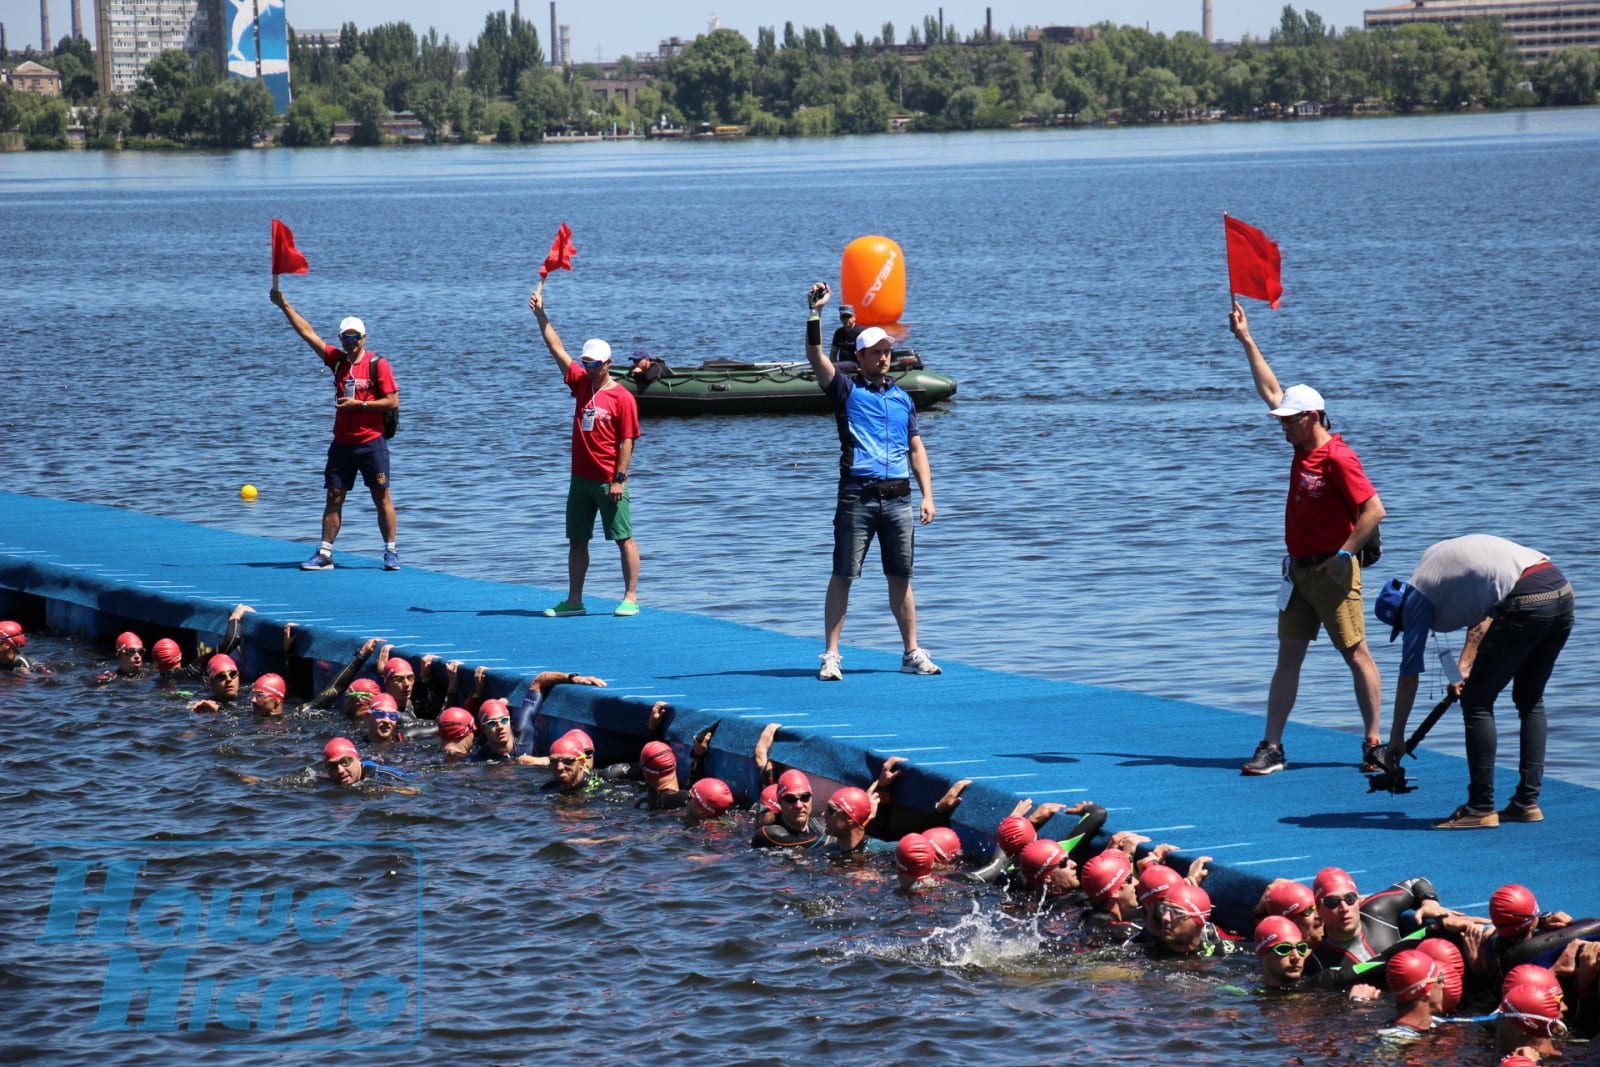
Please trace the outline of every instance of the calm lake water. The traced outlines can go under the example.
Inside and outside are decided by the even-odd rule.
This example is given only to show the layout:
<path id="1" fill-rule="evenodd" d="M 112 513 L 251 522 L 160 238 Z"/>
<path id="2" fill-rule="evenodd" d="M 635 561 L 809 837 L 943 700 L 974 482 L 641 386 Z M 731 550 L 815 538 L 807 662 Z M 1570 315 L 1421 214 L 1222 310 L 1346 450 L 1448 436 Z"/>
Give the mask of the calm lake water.
<path id="1" fill-rule="evenodd" d="M 906 249 L 910 343 L 962 385 L 957 400 L 923 416 L 940 518 L 919 536 L 917 588 L 923 644 L 938 658 L 1169 695 L 1260 714 L 1270 673 L 1288 447 L 1258 401 L 1227 320 L 1222 211 L 1264 227 L 1284 248 L 1284 307 L 1250 307 L 1255 335 L 1283 382 L 1311 382 L 1362 459 L 1390 514 L 1373 583 L 1409 570 L 1428 543 L 1467 532 L 1494 532 L 1550 552 L 1584 596 L 1600 582 L 1592 546 L 1600 489 L 1580 436 L 1600 410 L 1592 372 L 1600 319 L 1594 175 L 1600 171 L 1600 110 L 1355 122 L 678 145 L 0 156 L 1 308 L 8 382 L 0 488 L 113 504 L 250 533 L 315 542 L 328 417 L 324 373 L 268 301 L 268 219 L 288 221 L 314 271 L 283 285 L 325 337 L 346 313 L 364 317 L 373 349 L 394 360 L 405 404 L 393 475 L 405 564 L 561 588 L 568 400 L 524 305 L 555 226 L 568 221 L 580 254 L 546 289 L 552 319 L 570 345 L 594 334 L 686 364 L 710 357 L 802 358 L 802 295 L 856 235 L 884 232 Z M 598 1051 L 605 1059 L 686 1054 L 718 1062 L 812 1059 L 882 1062 L 1369 1062 L 1371 1018 L 1324 1002 L 1260 1003 L 1209 975 L 1086 960 L 1061 946 L 1071 924 L 1003 913 L 996 899 L 957 892 L 907 903 L 884 874 L 747 854 L 741 832 L 686 834 L 612 802 L 574 811 L 529 800 L 528 773 L 460 768 L 430 776 L 422 797 L 337 798 L 288 780 L 322 723 L 189 722 L 141 690 L 88 690 L 92 651 L 45 636 L 62 678 L 0 687 L 7 852 L 0 911 L 13 933 L 0 973 L 4 1060 L 169 1060 L 228 1043 L 227 1037 L 90 1031 L 100 987 L 87 963 L 40 947 L 54 856 L 32 842 L 91 838 L 398 841 L 421 849 L 426 1004 L 421 1053 L 432 1062 L 514 1062 Z M 649 421 L 632 471 L 644 602 L 819 637 L 836 441 L 826 416 Z M 1552 774 L 1599 786 L 1600 658 L 1584 612 L 1549 690 Z M 1296 720 L 1356 729 L 1347 671 L 1324 642 L 1308 658 Z M 365 893 L 414 875 L 415 858 L 349 853 L 303 865 Z M 880 578 L 861 582 L 846 642 L 894 647 Z M 198 866 L 270 886 L 293 862 L 237 849 Z M 1442 1034 L 1415 1062 L 1493 1062 L 1482 1033 Z M 340 548 L 377 554 L 370 504 L 351 500 Z M 406 945 L 407 906 L 385 900 L 397 918 L 351 956 Z M 593 595 L 618 595 L 613 559 L 596 552 Z M 301 1062 L 307 1053 L 216 1050 L 233 1059 Z M 1378 641 L 1387 702 L 1399 656 Z M 1446 722 L 1429 743 L 1459 753 L 1459 729 Z M 44 717 L 70 752 L 36 746 Z"/>

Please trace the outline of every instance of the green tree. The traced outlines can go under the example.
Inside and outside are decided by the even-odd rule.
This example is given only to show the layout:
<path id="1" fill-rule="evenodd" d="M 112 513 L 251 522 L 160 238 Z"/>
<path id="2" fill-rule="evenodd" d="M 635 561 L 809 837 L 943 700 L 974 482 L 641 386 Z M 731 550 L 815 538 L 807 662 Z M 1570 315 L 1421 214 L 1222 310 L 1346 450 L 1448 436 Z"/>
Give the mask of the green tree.
<path id="1" fill-rule="evenodd" d="M 1130 79 L 1126 93 L 1125 106 L 1134 116 L 1146 120 L 1172 116 L 1195 104 L 1195 95 L 1192 87 L 1184 86 L 1173 72 L 1161 67 L 1153 67 L 1141 71 Z"/>
<path id="2" fill-rule="evenodd" d="M 662 62 L 662 79 L 670 85 L 674 102 L 690 120 L 713 122 L 734 113 L 734 103 L 753 90 L 754 54 L 749 40 L 736 30 L 720 28 L 708 34 L 699 36 L 679 53 Z"/>
<path id="3" fill-rule="evenodd" d="M 314 95 L 303 92 L 298 94 L 285 113 L 283 130 L 281 138 L 283 144 L 292 147 L 316 147 L 329 145 L 334 121 L 327 108 L 319 103 Z"/>
<path id="4" fill-rule="evenodd" d="M 1600 80 L 1600 54 L 1582 46 L 1571 46 L 1560 50 L 1538 63 L 1532 77 L 1534 88 L 1543 103 L 1550 105 L 1579 105 L 1597 103 L 1597 84 Z"/>
<path id="5" fill-rule="evenodd" d="M 382 91 L 375 86 L 365 85 L 353 94 L 347 107 L 356 126 L 351 135 L 350 144 L 369 146 L 383 143 L 383 125 L 388 116 Z"/>

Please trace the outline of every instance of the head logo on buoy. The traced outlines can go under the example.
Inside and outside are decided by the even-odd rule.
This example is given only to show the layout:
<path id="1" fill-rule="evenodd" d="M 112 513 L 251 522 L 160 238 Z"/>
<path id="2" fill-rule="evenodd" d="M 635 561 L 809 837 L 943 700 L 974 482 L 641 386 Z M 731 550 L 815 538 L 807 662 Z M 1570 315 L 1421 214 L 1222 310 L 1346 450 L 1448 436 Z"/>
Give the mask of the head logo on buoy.
<path id="1" fill-rule="evenodd" d="M 841 292 L 844 303 L 855 305 L 857 326 L 891 326 L 899 321 L 905 309 L 906 295 L 906 276 L 903 250 L 894 240 L 878 235 L 870 235 L 855 239 L 846 246 L 841 261 Z"/>

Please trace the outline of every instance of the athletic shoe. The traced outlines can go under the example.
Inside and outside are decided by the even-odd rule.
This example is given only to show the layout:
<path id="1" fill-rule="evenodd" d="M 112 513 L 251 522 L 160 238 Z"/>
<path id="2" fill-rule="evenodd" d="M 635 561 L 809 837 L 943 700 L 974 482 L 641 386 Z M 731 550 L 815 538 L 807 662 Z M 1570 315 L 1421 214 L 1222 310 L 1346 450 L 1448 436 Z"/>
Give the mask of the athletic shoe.
<path id="1" fill-rule="evenodd" d="M 1486 812 L 1477 812 L 1465 805 L 1461 805 L 1449 818 L 1432 825 L 1436 829 L 1461 829 L 1494 828 L 1499 827 L 1500 815 L 1493 810 Z"/>
<path id="2" fill-rule="evenodd" d="M 383 554 L 383 568 L 387 571 L 395 571 L 401 569 L 400 561 L 396 551 L 386 549 Z"/>
<path id="3" fill-rule="evenodd" d="M 900 669 L 901 673 L 920 675 L 934 675 L 942 673 L 940 668 L 934 664 L 925 652 L 919 648 L 915 648 L 903 655 Z"/>
<path id="4" fill-rule="evenodd" d="M 820 655 L 822 663 L 818 673 L 818 679 L 824 681 L 837 681 L 842 680 L 842 656 L 837 652 L 828 651 Z"/>
<path id="5" fill-rule="evenodd" d="M 1361 773 L 1368 774 L 1381 772 L 1387 770 L 1385 762 L 1386 755 L 1384 743 L 1375 738 L 1364 740 L 1362 747 L 1362 762 L 1360 768 Z"/>
<path id="6" fill-rule="evenodd" d="M 1499 821 L 1506 822 L 1533 823 L 1543 821 L 1544 817 L 1542 812 L 1537 803 L 1525 806 L 1513 801 L 1498 813 Z"/>
<path id="7" fill-rule="evenodd" d="M 587 614 L 585 607 L 581 602 L 575 604 L 563 601 L 552 608 L 543 609 L 542 614 L 547 617 L 566 617 L 583 616 Z"/>
<path id="8" fill-rule="evenodd" d="M 1252 757 L 1242 768 L 1242 774 L 1248 776 L 1260 776 L 1282 771 L 1287 767 L 1284 749 L 1281 745 L 1262 740 L 1258 745 Z"/>
<path id="9" fill-rule="evenodd" d="M 616 607 L 613 614 L 620 617 L 634 616 L 638 614 L 640 610 L 638 605 L 635 601 L 629 600 L 622 600 Z"/>
<path id="10" fill-rule="evenodd" d="M 309 558 L 300 565 L 300 569 L 306 571 L 334 569 L 335 565 L 330 554 L 319 549 Z"/>

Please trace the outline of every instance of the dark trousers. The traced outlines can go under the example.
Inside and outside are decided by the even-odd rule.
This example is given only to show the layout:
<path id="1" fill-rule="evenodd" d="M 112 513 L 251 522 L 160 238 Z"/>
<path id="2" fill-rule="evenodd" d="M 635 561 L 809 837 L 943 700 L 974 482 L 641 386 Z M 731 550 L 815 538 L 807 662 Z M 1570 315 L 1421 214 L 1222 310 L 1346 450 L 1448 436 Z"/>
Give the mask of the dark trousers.
<path id="1" fill-rule="evenodd" d="M 1497 735 L 1493 704 L 1508 683 L 1520 718 L 1519 784 L 1512 802 L 1530 806 L 1539 800 L 1546 749 L 1547 725 L 1543 696 L 1548 679 L 1573 627 L 1575 598 L 1569 586 L 1560 597 L 1520 606 L 1516 597 L 1497 613 L 1480 646 L 1462 695 L 1467 760 L 1470 772 L 1468 807 L 1478 811 L 1494 811 Z"/>

